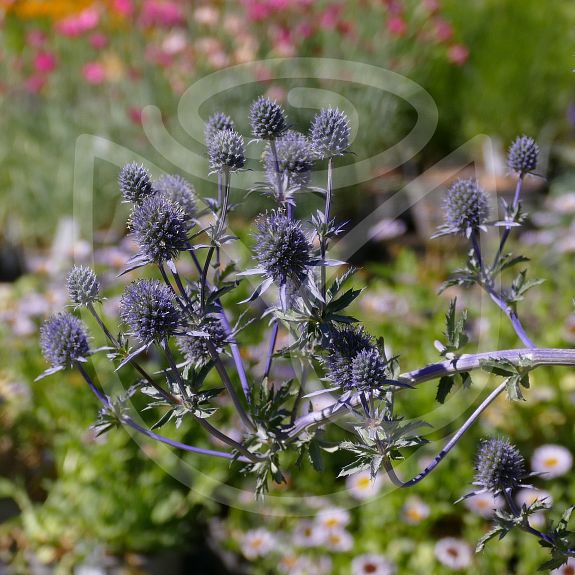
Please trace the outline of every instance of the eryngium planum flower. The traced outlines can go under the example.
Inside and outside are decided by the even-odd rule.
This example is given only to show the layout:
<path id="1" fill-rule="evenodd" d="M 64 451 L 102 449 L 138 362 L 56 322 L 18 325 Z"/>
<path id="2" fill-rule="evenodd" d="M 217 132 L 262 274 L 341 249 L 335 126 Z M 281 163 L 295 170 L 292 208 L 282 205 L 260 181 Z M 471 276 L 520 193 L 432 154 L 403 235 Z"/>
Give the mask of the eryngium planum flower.
<path id="1" fill-rule="evenodd" d="M 387 363 L 381 356 L 378 350 L 374 348 L 368 348 L 357 353 L 353 358 L 351 364 L 351 373 L 352 377 L 347 387 L 352 387 L 360 391 L 366 391 L 379 389 L 386 378 L 386 367 Z"/>
<path id="2" fill-rule="evenodd" d="M 208 315 L 202 319 L 199 325 L 193 329 L 205 332 L 209 334 L 209 338 L 185 335 L 177 337 L 177 345 L 186 360 L 196 365 L 206 363 L 211 357 L 208 348 L 208 340 L 213 345 L 216 350 L 221 350 L 227 342 L 227 337 L 225 328 L 217 316 Z"/>
<path id="3" fill-rule="evenodd" d="M 142 165 L 133 162 L 125 165 L 120 171 L 118 179 L 119 185 L 124 201 L 135 204 L 139 204 L 146 198 L 155 193 L 149 171 Z"/>
<path id="4" fill-rule="evenodd" d="M 320 111 L 313 119 L 310 132 L 310 137 L 313 148 L 316 154 L 322 158 L 329 158 L 341 155 L 349 148 L 350 126 L 349 121 L 345 113 L 337 109 L 327 108 Z"/>
<path id="5" fill-rule="evenodd" d="M 255 235 L 255 256 L 259 264 L 265 271 L 268 276 L 281 285 L 285 285 L 287 281 L 302 282 L 307 276 L 307 269 L 311 262 L 311 246 L 302 229 L 300 222 L 292 220 L 280 212 L 274 211 L 259 218 L 256 222 L 257 231 Z"/>
<path id="6" fill-rule="evenodd" d="M 473 232 L 478 231 L 486 222 L 489 216 L 489 200 L 487 195 L 484 190 L 480 187 L 475 179 L 457 180 L 449 189 L 443 203 L 445 214 L 445 224 L 440 228 L 443 233 L 461 233 L 468 236 Z"/>
<path id="7" fill-rule="evenodd" d="M 514 171 L 520 174 L 525 174 L 531 172 L 536 169 L 539 152 L 539 148 L 535 141 L 530 137 L 526 136 L 522 136 L 515 139 L 515 140 L 509 148 L 507 162 L 509 167 Z"/>
<path id="8" fill-rule="evenodd" d="M 94 271 L 90 268 L 82 266 L 74 266 L 69 273 L 67 277 L 67 288 L 70 300 L 77 306 L 86 306 L 99 300 L 100 284 Z"/>
<path id="9" fill-rule="evenodd" d="M 143 255 L 149 260 L 158 263 L 172 259 L 181 251 L 186 249 L 188 242 L 188 233 L 190 225 L 182 207 L 171 201 L 162 194 L 156 194 L 143 201 L 133 212 L 131 219 L 132 231 Z"/>
<path id="10" fill-rule="evenodd" d="M 270 140 L 281 136 L 288 130 L 287 120 L 284 112 L 281 106 L 275 102 L 267 98 L 261 96 L 251 104 L 249 114 L 250 125 L 255 138 L 265 140 Z"/>
<path id="11" fill-rule="evenodd" d="M 476 459 L 475 467 L 476 471 L 474 484 L 496 495 L 504 491 L 519 487 L 526 475 L 525 460 L 517 448 L 505 439 L 490 439 L 482 441 Z"/>
<path id="12" fill-rule="evenodd" d="M 232 129 L 217 130 L 209 142 L 208 149 L 210 167 L 213 172 L 222 172 L 226 170 L 235 171 L 244 167 L 245 163 L 245 150 L 244 139 L 239 133 Z"/>
<path id="13" fill-rule="evenodd" d="M 290 130 L 285 135 L 277 139 L 276 146 L 279 170 L 282 174 L 287 171 L 289 188 L 301 189 L 309 183 L 315 158 L 310 142 L 306 136 L 296 131 Z M 264 151 L 264 164 L 268 181 L 273 185 L 277 183 L 276 172 L 276 162 L 269 146 Z"/>
<path id="14" fill-rule="evenodd" d="M 40 344 L 43 355 L 53 368 L 62 368 L 72 366 L 75 361 L 81 361 L 87 357 L 90 353 L 87 337 L 87 331 L 85 326 L 82 321 L 75 316 L 69 313 L 61 313 L 51 317 L 42 324 L 40 331 Z"/>
<path id="15" fill-rule="evenodd" d="M 192 220 L 196 214 L 196 195 L 194 186 L 182 177 L 178 175 L 164 175 L 157 180 L 154 185 L 156 191 L 166 198 L 182 208 L 188 221 Z"/>
<path id="16" fill-rule="evenodd" d="M 359 328 L 352 326 L 347 326 L 339 329 L 333 330 L 327 348 L 327 355 L 325 361 L 327 369 L 327 376 L 333 383 L 344 389 L 351 388 L 353 384 L 352 361 L 359 354 L 365 351 L 369 352 L 375 349 L 371 338 L 363 328 Z"/>
<path id="17" fill-rule="evenodd" d="M 163 340 L 176 333 L 180 325 L 179 312 L 175 305 L 173 295 L 169 288 L 158 280 L 140 279 L 128 285 L 125 290 L 120 303 L 120 316 L 123 322 L 129 326 L 132 334 L 145 344 Z"/>
<path id="18" fill-rule="evenodd" d="M 232 119 L 227 115 L 221 112 L 215 112 L 208 120 L 205 126 L 204 134 L 205 138 L 205 142 L 208 146 L 215 133 L 221 130 L 235 130 L 235 125 Z"/>

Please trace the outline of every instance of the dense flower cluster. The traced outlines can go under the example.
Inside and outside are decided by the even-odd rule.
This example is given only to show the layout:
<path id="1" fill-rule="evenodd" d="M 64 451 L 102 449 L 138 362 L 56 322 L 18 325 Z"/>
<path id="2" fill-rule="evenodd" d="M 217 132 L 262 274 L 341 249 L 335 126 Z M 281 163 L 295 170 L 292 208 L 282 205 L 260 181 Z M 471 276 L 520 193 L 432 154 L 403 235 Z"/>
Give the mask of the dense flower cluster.
<path id="1" fill-rule="evenodd" d="M 445 224 L 442 229 L 446 233 L 459 233 L 468 235 L 472 232 L 478 231 L 486 222 L 489 216 L 489 200 L 487 195 L 474 179 L 468 179 L 464 180 L 459 180 L 450 187 L 445 198 L 443 206 L 445 211 Z"/>
<path id="2" fill-rule="evenodd" d="M 510 169 L 520 174 L 526 174 L 536 169 L 539 152 L 539 147 L 536 143 L 533 138 L 526 136 L 519 136 L 512 144 L 509 148 L 507 162 Z"/>
<path id="3" fill-rule="evenodd" d="M 366 349 L 359 352 L 353 357 L 351 365 L 351 373 L 352 377 L 349 387 L 362 391 L 376 390 L 381 387 L 386 378 L 386 373 L 387 363 L 376 348 Z"/>
<path id="4" fill-rule="evenodd" d="M 180 207 L 184 212 L 187 221 L 190 225 L 196 214 L 196 193 L 193 185 L 179 175 L 166 175 L 159 178 L 154 184 L 154 189 L 166 198 Z"/>
<path id="5" fill-rule="evenodd" d="M 351 132 L 349 121 L 345 113 L 337 109 L 329 108 L 320 111 L 313 119 L 311 127 L 310 136 L 313 148 L 317 155 L 322 158 L 328 158 L 341 155 L 346 152 L 349 146 L 350 130 Z"/>
<path id="6" fill-rule="evenodd" d="M 525 460 L 517 448 L 505 439 L 489 439 L 482 442 L 477 455 L 475 467 L 476 471 L 474 484 L 496 495 L 502 492 L 519 487 L 526 476 Z"/>
<path id="7" fill-rule="evenodd" d="M 235 130 L 235 125 L 231 117 L 221 112 L 216 112 L 210 117 L 206 123 L 204 130 L 205 143 L 209 146 L 209 144 L 217 131 L 226 130 Z"/>
<path id="8" fill-rule="evenodd" d="M 194 335 L 185 335 L 177 337 L 177 346 L 187 361 L 196 365 L 204 363 L 210 359 L 210 353 L 208 347 L 208 340 L 217 351 L 221 351 L 227 343 L 227 335 L 226 330 L 217 316 L 213 315 L 209 315 L 204 317 L 196 329 L 207 333 L 209 337 L 201 337 Z"/>
<path id="9" fill-rule="evenodd" d="M 154 194 L 154 190 L 150 174 L 142 165 L 133 162 L 127 164 L 121 169 L 118 180 L 120 188 L 124 201 L 134 204 L 140 204 L 146 198 Z"/>
<path id="10" fill-rule="evenodd" d="M 236 171 L 244 167 L 245 163 L 245 146 L 243 137 L 233 129 L 216 130 L 208 143 L 208 151 L 210 163 L 210 169 L 214 172 L 222 172 L 226 170 L 232 171 Z"/>
<path id="11" fill-rule="evenodd" d="M 40 330 L 40 344 L 43 355 L 53 368 L 61 368 L 73 366 L 74 362 L 83 360 L 90 354 L 90 350 L 88 342 L 86 329 L 83 323 L 75 316 L 69 313 L 60 313 L 48 319 L 42 326 Z"/>
<path id="12" fill-rule="evenodd" d="M 286 116 L 281 106 L 277 103 L 265 97 L 261 97 L 252 103 L 249 114 L 250 124 L 254 137 L 258 139 L 269 140 L 277 138 L 281 136 L 287 131 L 288 127 Z"/>
<path id="13" fill-rule="evenodd" d="M 81 266 L 74 266 L 67 276 L 67 289 L 70 300 L 77 306 L 85 306 L 98 301 L 100 290 L 100 284 L 93 270 L 87 267 Z"/>

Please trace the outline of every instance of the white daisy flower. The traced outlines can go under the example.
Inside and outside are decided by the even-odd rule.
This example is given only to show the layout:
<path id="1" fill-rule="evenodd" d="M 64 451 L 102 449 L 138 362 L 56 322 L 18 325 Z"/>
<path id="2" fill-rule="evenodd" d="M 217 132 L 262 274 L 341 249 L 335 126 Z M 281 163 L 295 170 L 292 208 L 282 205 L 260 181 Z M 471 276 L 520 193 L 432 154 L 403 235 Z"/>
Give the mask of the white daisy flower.
<path id="1" fill-rule="evenodd" d="M 331 558 L 326 555 L 322 555 L 318 557 L 314 566 L 315 569 L 314 574 L 317 575 L 331 575 L 333 567 Z"/>
<path id="2" fill-rule="evenodd" d="M 553 503 L 553 499 L 551 495 L 548 491 L 532 488 L 524 488 L 520 489 L 516 495 L 516 501 L 521 508 L 524 504 L 527 508 L 528 507 L 533 504 L 537 501 L 544 503 L 550 507 Z"/>
<path id="3" fill-rule="evenodd" d="M 325 528 L 330 530 L 335 529 L 341 529 L 348 525 L 350 521 L 350 513 L 344 509 L 337 507 L 332 507 L 319 511 L 316 517 L 316 522 Z"/>
<path id="4" fill-rule="evenodd" d="M 575 575 L 575 558 L 570 557 L 565 564 L 558 568 L 551 571 L 549 575 Z"/>
<path id="5" fill-rule="evenodd" d="M 430 507 L 418 497 L 411 496 L 406 501 L 402 509 L 402 517 L 404 522 L 411 525 L 417 524 L 424 520 L 430 515 Z"/>
<path id="6" fill-rule="evenodd" d="M 272 534 L 268 530 L 261 528 L 253 530 L 247 531 L 242 538 L 241 547 L 242 552 L 247 559 L 254 559 L 266 555 L 271 551 L 275 544 L 275 540 Z"/>
<path id="7" fill-rule="evenodd" d="M 346 480 L 346 487 L 352 497 L 358 500 L 363 500 L 368 499 L 376 495 L 381 488 L 382 480 L 379 475 L 372 479 L 371 474 L 368 470 L 365 470 L 348 476 Z"/>
<path id="8" fill-rule="evenodd" d="M 448 567 L 454 570 L 462 570 L 466 568 L 471 564 L 472 558 L 472 551 L 468 544 L 461 540 L 451 537 L 447 537 L 439 540 L 435 546 L 435 555 L 439 562 Z"/>
<path id="9" fill-rule="evenodd" d="M 395 566 L 382 555 L 374 554 L 364 554 L 354 558 L 351 564 L 351 571 L 352 575 L 394 575 L 395 571 Z"/>
<path id="10" fill-rule="evenodd" d="M 333 529 L 328 532 L 325 542 L 325 546 L 332 551 L 337 552 L 346 552 L 352 549 L 353 545 L 353 538 L 350 533 L 345 530 L 340 528 L 341 529 Z"/>
<path id="11" fill-rule="evenodd" d="M 279 572 L 288 575 L 306 575 L 312 572 L 313 565 L 308 557 L 298 555 L 294 552 L 288 552 L 281 557 L 278 566 Z"/>
<path id="12" fill-rule="evenodd" d="M 295 546 L 306 548 L 316 547 L 322 544 L 325 540 L 327 533 L 326 527 L 318 523 L 308 520 L 301 520 L 294 530 L 292 541 Z"/>
<path id="13" fill-rule="evenodd" d="M 543 479 L 550 479 L 564 475 L 572 468 L 573 460 L 572 455 L 568 449 L 562 446 L 553 444 L 546 444 L 534 450 L 531 461 L 531 466 L 534 472 L 541 473 Z"/>
<path id="14" fill-rule="evenodd" d="M 502 509 L 504 506 L 504 501 L 502 497 L 498 496 L 494 496 L 490 493 L 486 492 L 484 493 L 478 493 L 467 498 L 464 503 L 469 510 L 478 515 L 485 518 L 489 518 L 493 516 L 496 510 Z"/>

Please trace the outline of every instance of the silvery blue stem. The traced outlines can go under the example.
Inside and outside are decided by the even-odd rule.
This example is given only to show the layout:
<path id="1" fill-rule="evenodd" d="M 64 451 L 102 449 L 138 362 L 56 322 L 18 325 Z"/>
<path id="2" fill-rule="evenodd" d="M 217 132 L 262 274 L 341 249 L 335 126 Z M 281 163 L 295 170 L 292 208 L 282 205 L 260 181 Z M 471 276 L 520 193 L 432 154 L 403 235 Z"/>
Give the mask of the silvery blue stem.
<path id="1" fill-rule="evenodd" d="M 328 240 L 326 235 L 329 224 L 330 218 L 332 195 L 332 159 L 331 156 L 328 160 L 327 177 L 326 196 L 324 212 L 324 232 L 320 240 L 320 249 L 321 261 L 325 260 L 327 250 Z M 326 270 L 325 265 L 321 265 L 321 293 L 325 301 L 326 293 Z"/>
<path id="2" fill-rule="evenodd" d="M 274 320 L 272 327 L 272 331 L 270 339 L 266 361 L 266 365 L 264 373 L 264 378 L 267 378 L 270 374 L 273 357 L 274 352 L 277 340 L 279 329 L 279 324 L 277 320 Z"/>

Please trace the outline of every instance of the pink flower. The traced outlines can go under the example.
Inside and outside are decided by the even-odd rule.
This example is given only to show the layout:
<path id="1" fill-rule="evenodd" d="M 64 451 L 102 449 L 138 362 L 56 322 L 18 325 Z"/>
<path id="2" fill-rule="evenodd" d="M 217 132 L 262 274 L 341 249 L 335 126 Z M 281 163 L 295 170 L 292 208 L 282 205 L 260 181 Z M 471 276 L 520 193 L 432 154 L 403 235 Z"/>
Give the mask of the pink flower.
<path id="1" fill-rule="evenodd" d="M 253 21 L 256 22 L 264 20 L 270 15 L 271 11 L 269 6 L 264 2 L 257 1 L 253 0 L 249 0 L 243 3 L 247 10 L 248 18 Z"/>
<path id="2" fill-rule="evenodd" d="M 296 27 L 294 32 L 294 36 L 306 39 L 311 37 L 314 32 L 314 27 L 311 23 L 307 22 L 300 22 Z"/>
<path id="3" fill-rule="evenodd" d="M 333 4 L 326 8 L 320 16 L 319 22 L 321 27 L 328 30 L 336 27 L 337 25 L 342 8 L 342 6 L 338 4 Z"/>
<path id="4" fill-rule="evenodd" d="M 407 24 L 402 16 L 391 16 L 387 21 L 387 29 L 390 34 L 396 36 L 401 37 L 405 35 L 407 31 Z"/>
<path id="5" fill-rule="evenodd" d="M 32 93 L 36 93 L 40 92 L 43 88 L 46 82 L 45 76 L 37 74 L 35 74 L 28 78 L 25 82 L 25 87 L 27 91 Z"/>
<path id="6" fill-rule="evenodd" d="M 128 116 L 133 123 L 137 124 L 141 124 L 142 122 L 142 108 L 138 107 L 130 107 L 128 110 Z"/>
<path id="7" fill-rule="evenodd" d="M 94 29 L 98 24 L 100 20 L 100 16 L 98 10 L 92 7 L 91 7 L 79 13 L 68 17 L 56 23 L 55 28 L 61 35 L 69 37 L 77 37 L 90 30 Z"/>
<path id="8" fill-rule="evenodd" d="M 429 13 L 433 14 L 437 13 L 440 9 L 440 5 L 439 0 L 423 0 L 423 4 L 425 8 Z"/>
<path id="9" fill-rule="evenodd" d="M 448 50 L 447 56 L 449 61 L 456 65 L 461 66 L 468 60 L 469 56 L 469 50 L 465 45 L 461 44 L 453 44 Z"/>
<path id="10" fill-rule="evenodd" d="M 46 39 L 46 34 L 41 30 L 37 29 L 33 29 L 27 32 L 26 41 L 27 45 L 37 48 L 41 47 L 45 43 Z"/>
<path id="11" fill-rule="evenodd" d="M 112 9 L 122 16 L 130 16 L 133 12 L 134 7 L 133 6 L 132 0 L 113 0 L 112 5 Z"/>
<path id="12" fill-rule="evenodd" d="M 35 55 L 33 63 L 34 68 L 37 73 L 44 74 L 48 74 L 53 71 L 56 67 L 57 61 L 55 55 L 50 52 L 44 51 L 40 51 Z"/>
<path id="13" fill-rule="evenodd" d="M 89 40 L 90 44 L 94 49 L 99 50 L 104 48 L 107 46 L 108 40 L 104 34 L 100 32 L 96 32 L 91 35 Z"/>
<path id="14" fill-rule="evenodd" d="M 453 29 L 450 23 L 442 18 L 436 18 L 434 22 L 434 32 L 436 39 L 440 42 L 446 42 L 450 40 L 453 36 Z"/>
<path id="15" fill-rule="evenodd" d="M 180 25 L 185 23 L 185 15 L 181 6 L 174 1 L 146 0 L 142 7 L 142 12 L 141 16 L 142 22 L 145 26 L 157 26 L 170 27 Z"/>
<path id="16" fill-rule="evenodd" d="M 97 85 L 102 83 L 106 80 L 106 75 L 104 66 L 99 62 L 93 61 L 85 64 L 82 68 L 82 75 L 88 84 Z"/>

